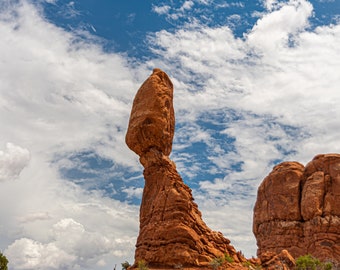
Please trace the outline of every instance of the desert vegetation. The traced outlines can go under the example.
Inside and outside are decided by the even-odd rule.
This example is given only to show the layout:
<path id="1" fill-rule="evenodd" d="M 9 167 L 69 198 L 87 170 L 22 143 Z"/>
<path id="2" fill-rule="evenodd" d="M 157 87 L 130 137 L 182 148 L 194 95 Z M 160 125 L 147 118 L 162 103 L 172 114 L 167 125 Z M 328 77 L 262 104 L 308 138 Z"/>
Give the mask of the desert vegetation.
<path id="1" fill-rule="evenodd" d="M 308 254 L 308 255 L 301 256 L 296 259 L 296 270 L 333 270 L 338 269 L 337 265 L 334 263 L 330 261 L 322 262 L 318 259 Z"/>

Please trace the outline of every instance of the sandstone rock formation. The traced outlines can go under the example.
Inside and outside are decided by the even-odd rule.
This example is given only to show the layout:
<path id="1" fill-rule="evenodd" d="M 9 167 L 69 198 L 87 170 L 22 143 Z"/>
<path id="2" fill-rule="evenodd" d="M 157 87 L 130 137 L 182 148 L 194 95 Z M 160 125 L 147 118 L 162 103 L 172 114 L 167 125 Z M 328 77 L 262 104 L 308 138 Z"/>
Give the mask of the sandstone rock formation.
<path id="1" fill-rule="evenodd" d="M 155 69 L 152 74 L 143 84 L 138 91 L 134 100 L 128 130 L 126 136 L 126 142 L 129 148 L 140 156 L 140 161 L 144 167 L 145 184 L 140 211 L 140 230 L 136 245 L 135 258 L 135 264 L 141 260 L 145 260 L 151 268 L 180 266 L 187 267 L 198 267 L 207 266 L 213 258 L 228 255 L 232 257 L 235 263 L 245 261 L 244 257 L 231 246 L 229 240 L 223 237 L 222 233 L 213 231 L 203 222 L 201 214 L 192 196 L 190 188 L 185 184 L 176 170 L 176 166 L 169 158 L 172 148 L 175 122 L 173 104 L 173 86 L 167 75 L 159 69 Z"/>
<path id="2" fill-rule="evenodd" d="M 282 250 L 278 255 L 277 253 L 268 251 L 261 254 L 261 269 L 271 270 L 275 270 L 279 269 L 286 270 L 294 269 L 296 265 L 294 258 L 291 255 L 287 250 Z"/>
<path id="3" fill-rule="evenodd" d="M 258 251 L 258 256 L 261 257 L 264 253 L 269 251 L 279 253 L 284 249 L 288 250 L 295 258 L 302 255 L 310 254 L 322 260 L 330 260 L 340 262 L 340 154 L 325 154 L 317 156 L 305 166 L 297 162 L 284 162 L 274 167 L 273 171 L 263 180 L 258 190 L 258 195 L 254 210 L 253 231 L 257 239 Z"/>

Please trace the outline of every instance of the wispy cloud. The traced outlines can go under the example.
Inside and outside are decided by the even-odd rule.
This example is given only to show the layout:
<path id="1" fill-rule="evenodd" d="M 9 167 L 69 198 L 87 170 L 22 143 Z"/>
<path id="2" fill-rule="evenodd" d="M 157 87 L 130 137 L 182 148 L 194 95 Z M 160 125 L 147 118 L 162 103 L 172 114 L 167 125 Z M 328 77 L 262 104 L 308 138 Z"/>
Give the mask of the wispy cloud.
<path id="1" fill-rule="evenodd" d="M 128 197 L 128 198 L 132 198 L 135 197 L 140 199 L 142 198 L 143 188 L 129 187 L 130 188 L 126 188 L 122 190 L 123 192 L 127 193 Z"/>

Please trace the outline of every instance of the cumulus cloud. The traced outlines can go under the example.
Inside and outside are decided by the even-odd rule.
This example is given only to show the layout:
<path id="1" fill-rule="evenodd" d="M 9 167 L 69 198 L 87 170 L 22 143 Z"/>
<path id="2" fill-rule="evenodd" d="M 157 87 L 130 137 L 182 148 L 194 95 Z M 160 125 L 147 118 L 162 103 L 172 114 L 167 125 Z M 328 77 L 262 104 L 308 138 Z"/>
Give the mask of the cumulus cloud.
<path id="1" fill-rule="evenodd" d="M 4 151 L 0 151 L 0 183 L 1 181 L 12 180 L 18 178 L 22 170 L 28 165 L 30 158 L 30 154 L 28 150 L 15 145 L 11 143 L 7 143 L 6 145 L 6 149 Z"/>
<path id="2" fill-rule="evenodd" d="M 16 269 L 82 269 L 90 264 L 100 261 L 100 255 L 111 253 L 115 246 L 113 240 L 96 232 L 88 232 L 83 225 L 70 218 L 65 218 L 53 225 L 51 235 L 52 241 L 48 243 L 43 243 L 26 238 L 22 238 L 17 240 L 8 247 L 5 252 L 8 257 L 12 267 Z"/>
<path id="3" fill-rule="evenodd" d="M 118 262 L 132 259 L 135 241 L 138 231 L 138 207 L 129 205 L 104 197 L 98 192 L 87 192 L 78 186 L 59 178 L 57 172 L 49 171 L 49 165 L 33 157 L 30 163 L 20 177 L 21 181 L 7 181 L 2 184 L 0 193 L 2 205 L 8 206 L 0 208 L 0 215 L 7 217 L 0 225 L 1 248 L 9 259 L 11 268 L 19 269 L 101 269 Z M 97 267 L 98 262 L 101 266 Z"/>
<path id="4" fill-rule="evenodd" d="M 68 269 L 64 267 L 74 262 L 76 258 L 62 250 L 52 244 L 43 245 L 43 244 L 33 240 L 25 238 L 22 238 L 17 240 L 5 251 L 10 261 L 12 266 L 16 269 Z"/>

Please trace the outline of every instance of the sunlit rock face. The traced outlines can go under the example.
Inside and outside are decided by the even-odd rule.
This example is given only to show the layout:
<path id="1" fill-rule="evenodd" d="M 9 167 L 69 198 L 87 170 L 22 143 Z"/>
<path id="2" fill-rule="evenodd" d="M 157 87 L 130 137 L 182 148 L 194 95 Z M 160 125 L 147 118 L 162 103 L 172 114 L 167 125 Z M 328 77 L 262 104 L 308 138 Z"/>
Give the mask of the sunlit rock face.
<path id="1" fill-rule="evenodd" d="M 140 211 L 140 229 L 135 252 L 135 265 L 141 260 L 145 260 L 150 267 L 174 267 L 179 266 L 194 267 L 207 266 L 212 259 L 227 254 L 233 258 L 235 263 L 245 260 L 243 256 L 235 250 L 228 239 L 224 238 L 220 232 L 213 231 L 203 222 L 201 214 L 192 196 L 191 189 L 185 184 L 177 171 L 174 163 L 168 158 L 171 153 L 175 122 L 173 103 L 173 85 L 166 73 L 156 68 L 152 74 L 143 84 L 138 91 L 134 100 L 128 130 L 126 136 L 126 142 L 130 149 L 140 156 L 140 161 L 144 167 L 145 184 Z"/>
<path id="2" fill-rule="evenodd" d="M 278 253 L 283 249 L 288 250 L 295 258 L 302 255 L 311 254 L 316 257 L 323 260 L 332 260 L 340 262 L 340 154 L 324 154 L 317 156 L 305 166 L 297 162 L 285 162 L 275 166 L 273 170 L 263 181 L 258 190 L 258 195 L 254 210 L 253 230 L 257 240 L 258 250 L 259 258 L 264 252 L 271 251 Z"/>
<path id="3" fill-rule="evenodd" d="M 173 104 L 173 85 L 167 74 L 159 69 L 154 69 L 152 74 L 142 85 L 135 96 L 129 122 L 128 130 L 126 136 L 126 142 L 129 148 L 137 154 L 137 155 L 142 156 L 148 152 L 152 148 L 156 149 L 166 156 L 170 155 L 172 148 L 172 144 L 174 133 L 175 120 Z"/>

